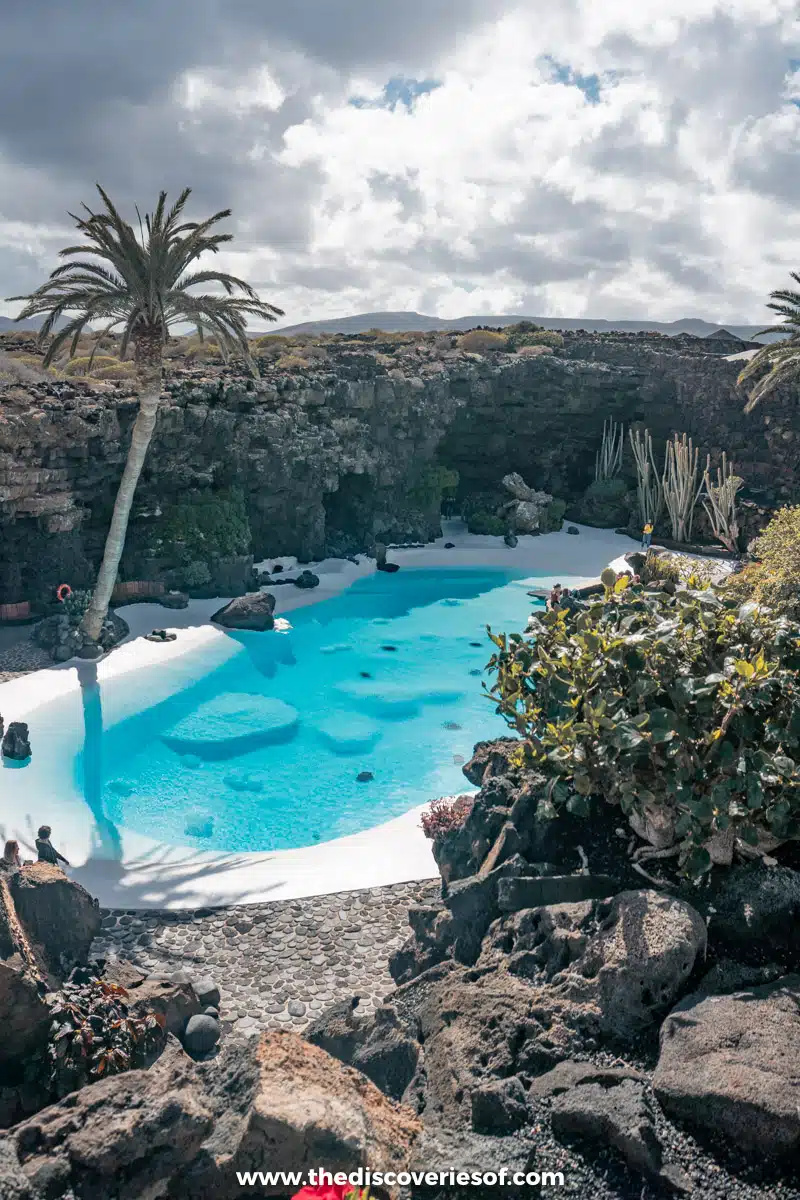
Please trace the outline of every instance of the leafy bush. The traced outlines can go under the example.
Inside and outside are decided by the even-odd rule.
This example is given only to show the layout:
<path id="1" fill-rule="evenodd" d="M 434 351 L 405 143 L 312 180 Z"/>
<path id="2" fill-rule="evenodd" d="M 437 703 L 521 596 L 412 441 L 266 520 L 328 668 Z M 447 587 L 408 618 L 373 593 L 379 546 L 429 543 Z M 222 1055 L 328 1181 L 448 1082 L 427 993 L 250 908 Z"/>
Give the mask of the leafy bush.
<path id="1" fill-rule="evenodd" d="M 431 840 L 439 840 L 445 837 L 450 833 L 462 827 L 473 805 L 473 797 L 468 794 L 455 797 L 432 799 L 427 811 L 421 813 L 421 827 L 426 837 Z"/>
<path id="2" fill-rule="evenodd" d="M 544 510 L 540 521 L 542 532 L 557 532 L 561 529 L 566 509 L 566 501 L 559 498 L 553 498 L 549 504 Z"/>
<path id="3" fill-rule="evenodd" d="M 524 320 L 506 327 L 506 333 L 511 336 L 532 334 L 539 331 L 540 327 L 528 320 Z"/>
<path id="4" fill-rule="evenodd" d="M 759 536 L 751 543 L 750 550 L 759 561 L 747 565 L 743 571 L 730 577 L 728 584 L 731 594 L 752 598 L 776 611 L 796 619 L 800 618 L 800 506 L 780 508 Z"/>
<path id="5" fill-rule="evenodd" d="M 479 510 L 472 513 L 467 522 L 468 532 L 475 534 L 497 536 L 504 536 L 508 531 L 508 523 L 494 513 Z"/>
<path id="6" fill-rule="evenodd" d="M 538 346 L 524 345 L 518 348 L 517 355 L 524 357 L 532 357 L 549 355 L 553 355 L 553 348 L 546 346 Z"/>
<path id="7" fill-rule="evenodd" d="M 251 535 L 244 495 L 240 489 L 232 488 L 227 491 L 198 493 L 166 509 L 155 529 L 161 548 L 167 550 L 174 565 L 185 567 L 194 564 L 204 564 L 213 558 L 225 558 L 250 553 Z"/>
<path id="8" fill-rule="evenodd" d="M 291 343 L 292 339 L 286 335 L 274 334 L 267 334 L 255 340 L 255 346 L 262 351 L 274 350 L 279 351 Z"/>
<path id="9" fill-rule="evenodd" d="M 277 360 L 276 364 L 277 368 L 285 370 L 308 369 L 311 365 L 308 359 L 296 354 L 283 354 Z"/>
<path id="10" fill-rule="evenodd" d="M 541 330 L 524 335 L 524 339 L 520 344 L 533 346 L 538 345 L 542 345 L 550 347 L 554 349 L 559 349 L 563 347 L 565 343 L 563 335 L 557 331 L 551 330 Z"/>
<path id="11" fill-rule="evenodd" d="M 88 607 L 91 600 L 92 594 L 92 590 L 75 590 L 61 602 L 61 606 L 65 614 L 77 622 L 82 618 Z"/>
<path id="12" fill-rule="evenodd" d="M 459 481 L 459 471 L 440 465 L 431 465 L 424 469 L 417 484 L 409 492 L 409 502 L 412 508 L 417 508 L 427 511 L 433 509 L 440 510 L 444 496 L 453 497 Z"/>
<path id="13" fill-rule="evenodd" d="M 528 629 L 536 638 L 489 634 L 497 649 L 488 667 L 497 676 L 489 694 L 521 740 L 514 762 L 545 774 L 549 781 L 537 809 L 542 816 L 555 816 L 561 808 L 585 816 L 592 795 L 619 806 L 625 814 L 656 811 L 672 823 L 684 870 L 695 876 L 708 869 L 711 860 L 704 843 L 728 830 L 754 845 L 762 832 L 783 839 L 800 837 L 800 642 L 797 627 L 752 603 L 741 607 L 714 586 L 673 587 L 672 594 L 646 591 L 621 579 L 571 614 L 560 612 L 532 616 Z"/>
<path id="14" fill-rule="evenodd" d="M 91 977 L 84 983 L 66 983 L 51 1010 L 52 1021 L 48 1051 L 50 1067 L 50 1083 L 57 1095 L 62 1096 L 92 1080 L 146 1065 L 147 1059 L 163 1040 L 165 1019 L 161 1014 L 149 1014 L 145 1017 L 132 1016 L 127 1009 L 128 994 L 122 987 Z"/>
<path id="15" fill-rule="evenodd" d="M 211 579 L 211 573 L 207 563 L 200 561 L 191 562 L 184 568 L 182 573 L 184 586 L 189 589 L 193 589 L 202 587 L 209 583 Z"/>
<path id="16" fill-rule="evenodd" d="M 672 556 L 657 554 L 650 549 L 647 554 L 640 576 L 641 580 L 645 584 L 660 580 L 677 583 L 681 581 L 685 573 L 682 569 L 681 564 Z"/>
<path id="17" fill-rule="evenodd" d="M 91 377 L 101 381 L 122 381 L 135 379 L 136 375 L 135 367 L 131 364 L 123 362 L 118 363 L 92 370 Z"/>
<path id="18" fill-rule="evenodd" d="M 611 528 L 627 523 L 629 517 L 631 502 L 627 484 L 624 479 L 616 478 L 595 481 L 587 488 L 580 505 L 579 520 L 591 526 Z"/>
<path id="19" fill-rule="evenodd" d="M 37 383 L 57 374 L 55 367 L 42 368 L 42 358 L 33 354 L 11 354 L 0 350 L 0 382 L 23 383 Z"/>
<path id="20" fill-rule="evenodd" d="M 470 353 L 483 353 L 506 350 L 507 345 L 507 339 L 503 334 L 486 330 L 474 330 L 463 335 L 459 340 L 459 348 Z"/>
<path id="21" fill-rule="evenodd" d="M 68 376 L 81 376 L 98 377 L 98 371 L 106 369 L 117 369 L 121 367 L 133 374 L 133 364 L 123 362 L 114 356 L 97 354 L 92 362 L 90 355 L 78 357 L 69 360 L 63 367 L 63 372 Z"/>

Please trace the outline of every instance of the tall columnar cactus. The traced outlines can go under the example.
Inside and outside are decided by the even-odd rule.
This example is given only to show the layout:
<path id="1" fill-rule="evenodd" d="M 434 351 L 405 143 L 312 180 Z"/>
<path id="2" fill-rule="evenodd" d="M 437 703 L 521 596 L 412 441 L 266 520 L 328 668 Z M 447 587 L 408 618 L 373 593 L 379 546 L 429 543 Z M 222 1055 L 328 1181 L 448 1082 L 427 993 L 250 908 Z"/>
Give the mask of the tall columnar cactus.
<path id="1" fill-rule="evenodd" d="M 628 434 L 637 470 L 637 494 L 642 525 L 649 523 L 655 527 L 660 517 L 664 501 L 662 481 L 656 468 L 653 452 L 652 438 L 648 430 L 635 430 L 631 429 Z"/>
<path id="2" fill-rule="evenodd" d="M 735 552 L 739 533 L 736 497 L 739 490 L 743 485 L 743 480 L 734 474 L 732 465 L 728 463 L 727 456 L 723 451 L 722 467 L 717 466 L 716 477 L 716 484 L 712 484 L 710 473 L 710 454 L 707 458 L 703 480 L 705 491 L 702 502 L 711 524 L 714 535 L 729 551 Z"/>
<path id="3" fill-rule="evenodd" d="M 670 519 L 673 540 L 677 542 L 689 542 L 691 538 L 694 511 L 703 490 L 703 480 L 698 484 L 698 468 L 699 452 L 694 446 L 692 440 L 685 433 L 679 437 L 676 433 L 666 447 L 665 465 L 662 480 L 664 499 Z"/>
<path id="4" fill-rule="evenodd" d="M 624 438 L 624 427 L 611 419 L 604 422 L 601 447 L 596 456 L 595 469 L 595 482 L 614 478 L 619 473 L 622 461 Z"/>

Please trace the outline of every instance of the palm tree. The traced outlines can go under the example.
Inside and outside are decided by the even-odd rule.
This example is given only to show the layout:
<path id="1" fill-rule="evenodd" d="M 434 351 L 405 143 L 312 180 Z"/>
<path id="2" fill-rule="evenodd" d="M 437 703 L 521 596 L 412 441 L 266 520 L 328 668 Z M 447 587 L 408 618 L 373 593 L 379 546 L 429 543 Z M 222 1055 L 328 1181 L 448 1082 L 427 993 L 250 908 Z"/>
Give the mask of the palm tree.
<path id="1" fill-rule="evenodd" d="M 179 222 L 191 189 L 186 188 L 168 211 L 166 192 L 161 191 L 154 213 L 145 215 L 144 228 L 137 208 L 139 235 L 121 218 L 106 192 L 97 185 L 105 209 L 95 213 L 84 204 L 85 217 L 70 215 L 87 242 L 61 250 L 60 257 L 90 254 L 105 264 L 81 259 L 59 266 L 32 295 L 8 298 L 28 302 L 16 320 L 47 314 L 39 333 L 40 342 L 50 334 L 62 314 L 78 311 L 54 336 L 43 359 L 47 367 L 68 339 L 73 357 L 81 335 L 90 321 L 111 319 L 100 339 L 122 326 L 121 359 L 132 343 L 138 394 L 138 411 L 100 567 L 90 603 L 81 624 L 87 638 L 97 641 L 105 621 L 122 554 L 134 495 L 155 426 L 162 388 L 163 352 L 171 326 L 178 322 L 193 324 L 202 342 L 206 331 L 213 333 L 226 360 L 235 349 L 254 371 L 246 331 L 246 315 L 255 315 L 273 321 L 284 311 L 261 301 L 251 285 L 230 275 L 206 269 L 185 273 L 206 252 L 216 253 L 220 245 L 232 240 L 232 235 L 209 232 L 216 223 L 230 215 L 230 210 L 219 211 L 203 222 Z M 201 284 L 219 285 L 225 294 L 192 294 L 188 289 Z"/>
<path id="2" fill-rule="evenodd" d="M 790 381 L 800 376 L 800 292 L 787 290 L 776 290 L 771 293 L 772 302 L 766 306 L 785 317 L 783 323 L 763 330 L 755 336 L 771 333 L 783 333 L 789 335 L 784 341 L 767 345 L 756 354 L 738 376 L 737 383 L 741 384 L 765 367 L 771 368 L 749 394 L 745 412 L 751 412 L 761 400 L 781 383 Z M 791 271 L 791 278 L 800 285 L 800 273 Z"/>

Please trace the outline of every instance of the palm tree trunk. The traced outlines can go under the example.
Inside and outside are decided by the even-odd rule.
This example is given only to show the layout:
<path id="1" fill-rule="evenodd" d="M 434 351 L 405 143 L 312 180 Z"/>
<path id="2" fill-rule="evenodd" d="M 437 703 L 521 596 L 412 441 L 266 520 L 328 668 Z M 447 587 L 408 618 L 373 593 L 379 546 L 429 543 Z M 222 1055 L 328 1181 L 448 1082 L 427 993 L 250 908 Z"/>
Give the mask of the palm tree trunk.
<path id="1" fill-rule="evenodd" d="M 136 489 L 154 430 L 160 397 L 161 385 L 160 371 L 158 381 L 149 380 L 146 390 L 140 394 L 138 412 L 134 426 L 125 467 L 116 498 L 111 522 L 105 545 L 103 557 L 90 603 L 81 622 L 81 630 L 93 641 L 97 641 L 107 615 L 125 543 L 129 519 Z"/>

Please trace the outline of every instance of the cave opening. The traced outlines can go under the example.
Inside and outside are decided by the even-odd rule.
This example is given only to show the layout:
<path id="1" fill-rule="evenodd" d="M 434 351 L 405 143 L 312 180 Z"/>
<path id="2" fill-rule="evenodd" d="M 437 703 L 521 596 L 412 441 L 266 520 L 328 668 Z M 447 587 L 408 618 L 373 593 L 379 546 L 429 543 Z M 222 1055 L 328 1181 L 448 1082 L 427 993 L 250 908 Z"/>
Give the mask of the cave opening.
<path id="1" fill-rule="evenodd" d="M 343 556 L 365 551 L 371 545 L 375 510 L 376 491 L 373 479 L 368 474 L 346 473 L 340 477 L 336 491 L 324 493 L 323 502 L 325 513 L 325 540 L 326 552 L 333 556 Z"/>

